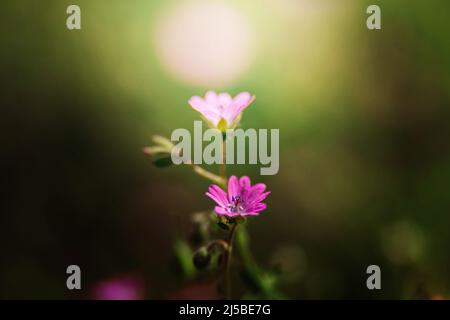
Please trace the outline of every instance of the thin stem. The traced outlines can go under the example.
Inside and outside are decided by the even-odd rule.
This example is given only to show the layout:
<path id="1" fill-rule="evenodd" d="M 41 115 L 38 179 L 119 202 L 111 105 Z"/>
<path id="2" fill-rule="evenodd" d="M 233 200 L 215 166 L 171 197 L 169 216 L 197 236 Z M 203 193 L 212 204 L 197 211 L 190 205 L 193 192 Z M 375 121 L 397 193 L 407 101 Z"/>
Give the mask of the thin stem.
<path id="1" fill-rule="evenodd" d="M 226 140 L 224 139 L 222 143 L 222 160 L 220 168 L 220 175 L 224 180 L 228 179 L 226 177 Z"/>
<path id="2" fill-rule="evenodd" d="M 213 241 L 212 241 L 207 245 L 208 249 L 211 249 L 215 246 L 219 246 L 220 247 L 225 251 L 227 251 L 229 248 L 228 243 L 224 240 L 218 239 Z"/>
<path id="3" fill-rule="evenodd" d="M 225 299 L 228 300 L 231 298 L 231 287 L 230 270 L 232 253 L 233 239 L 234 241 L 235 232 L 237 228 L 237 223 L 233 223 L 233 224 L 229 233 L 228 238 L 226 241 L 228 245 L 228 249 L 225 255 L 225 262 L 224 260 L 225 268 L 224 280 L 225 286 Z"/>
<path id="4" fill-rule="evenodd" d="M 232 254 L 232 250 L 235 233 L 237 226 L 237 222 L 234 222 L 231 227 L 228 237 L 226 241 L 228 250 L 225 251 L 224 266 L 225 270 L 224 271 L 225 299 L 228 300 L 231 298 L 231 285 L 230 270 Z M 223 180 L 227 182 L 226 169 L 226 141 L 224 138 L 222 141 L 222 160 L 220 168 L 220 175 Z"/>
<path id="5" fill-rule="evenodd" d="M 226 185 L 226 178 L 224 178 L 213 173 L 197 165 L 190 163 L 186 163 L 190 166 L 191 166 L 194 171 L 194 172 L 203 177 L 210 180 L 215 183 L 223 187 Z"/>

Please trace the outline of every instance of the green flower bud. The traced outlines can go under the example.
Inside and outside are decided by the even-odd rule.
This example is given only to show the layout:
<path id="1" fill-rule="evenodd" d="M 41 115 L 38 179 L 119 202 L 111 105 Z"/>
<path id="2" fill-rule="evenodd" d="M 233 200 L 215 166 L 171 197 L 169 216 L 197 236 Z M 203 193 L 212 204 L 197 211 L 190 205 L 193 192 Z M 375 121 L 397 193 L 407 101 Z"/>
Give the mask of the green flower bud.
<path id="1" fill-rule="evenodd" d="M 209 265 L 211 259 L 211 255 L 207 247 L 201 247 L 194 253 L 193 258 L 193 262 L 196 268 L 201 269 L 203 269 Z"/>

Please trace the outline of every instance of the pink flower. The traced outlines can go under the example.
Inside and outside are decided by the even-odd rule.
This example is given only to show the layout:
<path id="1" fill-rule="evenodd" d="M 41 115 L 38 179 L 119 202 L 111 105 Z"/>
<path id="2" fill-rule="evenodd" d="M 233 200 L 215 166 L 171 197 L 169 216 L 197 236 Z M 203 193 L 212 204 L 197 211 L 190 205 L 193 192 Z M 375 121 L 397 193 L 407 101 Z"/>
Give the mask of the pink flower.
<path id="1" fill-rule="evenodd" d="M 101 282 L 97 284 L 93 289 L 93 298 L 96 300 L 140 300 L 144 298 L 144 286 L 140 277 L 132 275 L 125 275 L 120 277 L 108 279 Z"/>
<path id="2" fill-rule="evenodd" d="M 212 127 L 214 127 L 224 131 L 228 128 L 234 128 L 239 123 L 242 111 L 250 105 L 256 97 L 247 92 L 240 93 L 233 98 L 227 93 L 223 93 L 217 94 L 213 91 L 208 91 L 206 94 L 204 99 L 198 96 L 194 96 L 188 101 L 191 107 L 202 114 L 202 115 Z"/>
<path id="3" fill-rule="evenodd" d="M 217 203 L 215 210 L 216 214 L 221 215 L 225 215 L 230 217 L 252 215 L 259 215 L 260 212 L 266 209 L 266 204 L 261 202 L 271 193 L 269 192 L 264 192 L 266 188 L 266 185 L 262 183 L 258 183 L 252 186 L 249 177 L 244 176 L 239 179 L 235 176 L 231 176 L 228 182 L 228 194 L 215 184 L 210 186 L 206 195 L 212 199 Z"/>

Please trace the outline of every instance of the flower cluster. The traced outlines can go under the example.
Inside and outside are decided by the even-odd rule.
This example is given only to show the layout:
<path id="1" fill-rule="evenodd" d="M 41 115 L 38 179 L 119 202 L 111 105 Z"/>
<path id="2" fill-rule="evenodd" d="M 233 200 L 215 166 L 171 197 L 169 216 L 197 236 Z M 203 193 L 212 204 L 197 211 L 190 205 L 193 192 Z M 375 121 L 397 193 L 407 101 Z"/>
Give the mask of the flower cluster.
<path id="1" fill-rule="evenodd" d="M 235 176 L 230 177 L 227 185 L 227 178 L 224 173 L 217 175 L 197 165 L 190 163 L 195 172 L 215 183 L 217 183 L 210 186 L 206 195 L 215 201 L 216 205 L 214 211 L 217 215 L 231 218 L 239 216 L 256 215 L 266 209 L 266 204 L 261 202 L 269 195 L 269 192 L 264 192 L 266 188 L 265 184 L 259 183 L 251 186 L 249 177 L 244 176 L 239 179 Z M 199 112 L 204 120 L 210 127 L 215 128 L 223 132 L 227 130 L 236 128 L 240 121 L 244 110 L 255 100 L 255 96 L 247 92 L 242 92 L 233 97 L 227 93 L 217 93 L 213 91 L 208 91 L 204 97 L 196 96 L 192 96 L 188 102 L 193 109 Z M 161 167 L 172 164 L 170 157 L 174 144 L 169 139 L 156 135 L 153 138 L 154 145 L 150 147 L 144 147 L 143 152 L 148 155 L 159 156 L 153 162 L 156 166 Z M 222 188 L 216 184 L 220 184 Z"/>
<path id="2" fill-rule="evenodd" d="M 262 183 L 251 184 L 251 179 L 247 176 L 238 177 L 234 175 L 228 178 L 226 174 L 225 154 L 226 135 L 223 135 L 222 144 L 222 158 L 220 173 L 216 174 L 190 161 L 184 163 L 192 168 L 195 173 L 211 181 L 212 183 L 205 194 L 215 202 L 214 215 L 211 211 L 196 213 L 193 217 L 197 226 L 198 233 L 196 245 L 201 245 L 192 255 L 192 265 L 199 269 L 212 268 L 219 265 L 223 272 L 222 294 L 227 298 L 231 298 L 230 265 L 234 237 L 239 224 L 246 220 L 246 216 L 256 216 L 266 209 L 264 201 L 270 193 L 266 189 L 266 185 Z M 247 92 L 240 93 L 233 98 L 227 93 L 216 93 L 208 90 L 204 98 L 197 96 L 191 97 L 188 102 L 191 107 L 200 113 L 204 121 L 212 128 L 218 129 L 223 133 L 233 130 L 238 126 L 241 120 L 243 111 L 255 100 L 254 96 Z M 143 149 L 144 153 L 153 157 L 153 164 L 158 167 L 165 167 L 173 164 L 170 155 L 174 152 L 178 152 L 176 147 L 169 139 L 156 135 L 152 138 L 154 145 Z M 264 277 L 259 269 L 254 269 L 255 263 L 252 262 L 248 247 L 240 240 L 240 253 L 246 256 L 245 272 L 253 277 L 253 281 L 261 288 L 262 292 L 273 292 L 273 288 L 264 283 Z M 211 222 L 228 231 L 228 237 L 211 240 L 210 234 L 221 229 L 210 228 Z M 186 256 L 186 252 L 190 252 L 190 246 L 179 241 L 176 250 L 181 260 Z M 185 268 L 185 274 L 192 274 L 192 270 L 187 267 L 189 263 L 185 259 L 179 264 Z M 245 232 L 245 228 L 239 228 L 241 237 Z M 220 261 L 220 263 L 211 263 L 214 261 Z"/>
<path id="3" fill-rule="evenodd" d="M 217 185 L 211 185 L 206 195 L 215 201 L 217 205 L 214 210 L 216 214 L 231 217 L 253 215 L 257 215 L 266 208 L 266 204 L 261 202 L 269 195 L 270 192 L 264 192 L 266 188 L 265 184 L 259 183 L 251 186 L 250 177 L 244 176 L 239 179 L 235 176 L 231 176 L 228 182 L 228 193 L 223 190 Z M 237 95 L 233 98 L 227 93 L 216 93 L 212 91 L 208 91 L 204 98 L 197 96 L 191 97 L 189 101 L 190 106 L 200 113 L 210 126 L 218 129 L 222 131 L 235 128 L 238 124 L 242 116 L 242 113 L 256 98 L 247 92 L 243 92 Z"/>

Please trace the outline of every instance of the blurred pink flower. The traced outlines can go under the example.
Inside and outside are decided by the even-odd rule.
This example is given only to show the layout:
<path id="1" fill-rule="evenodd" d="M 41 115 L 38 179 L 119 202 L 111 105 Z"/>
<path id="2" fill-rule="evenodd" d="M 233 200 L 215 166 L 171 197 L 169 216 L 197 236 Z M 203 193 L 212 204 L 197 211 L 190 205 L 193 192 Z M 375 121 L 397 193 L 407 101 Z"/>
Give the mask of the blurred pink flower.
<path id="1" fill-rule="evenodd" d="M 140 278 L 133 275 L 127 275 L 119 277 L 109 279 L 98 283 L 93 289 L 93 299 L 100 300 L 137 300 L 144 299 L 144 286 Z"/>
<path id="2" fill-rule="evenodd" d="M 208 91 L 204 98 L 197 96 L 192 96 L 188 102 L 192 108 L 201 113 L 211 126 L 218 128 L 223 131 L 228 128 L 233 128 L 239 123 L 241 112 L 246 108 L 254 101 L 255 97 L 247 92 L 240 93 L 233 98 L 227 93 L 222 93 L 218 94 L 213 91 Z"/>
<path id="3" fill-rule="evenodd" d="M 252 215 L 259 215 L 260 212 L 266 209 L 266 204 L 261 202 L 271 193 L 269 192 L 264 192 L 267 186 L 261 182 L 251 186 L 250 177 L 244 176 L 239 179 L 235 176 L 231 176 L 228 182 L 228 194 L 215 184 L 210 186 L 206 195 L 212 199 L 217 203 L 215 210 L 216 214 L 221 215 L 225 215 L 230 217 Z"/>

